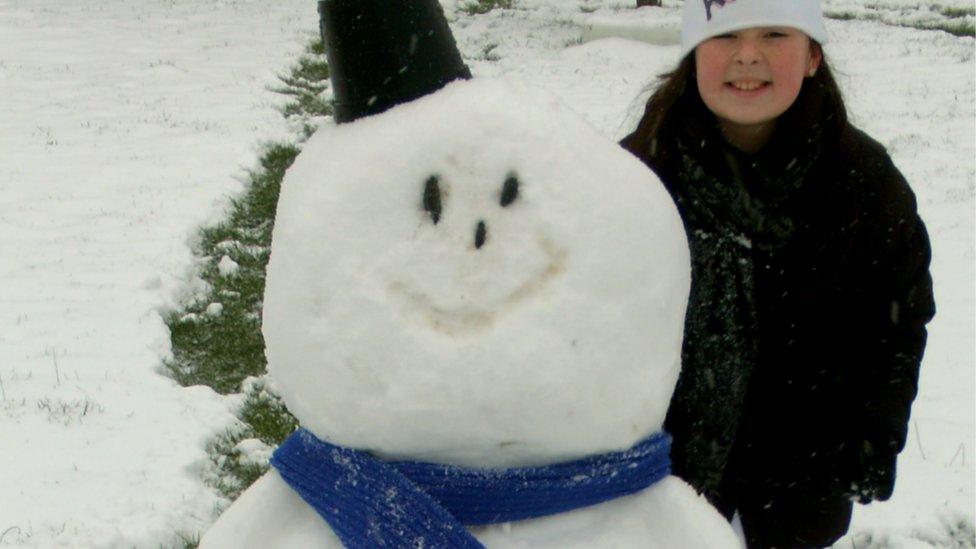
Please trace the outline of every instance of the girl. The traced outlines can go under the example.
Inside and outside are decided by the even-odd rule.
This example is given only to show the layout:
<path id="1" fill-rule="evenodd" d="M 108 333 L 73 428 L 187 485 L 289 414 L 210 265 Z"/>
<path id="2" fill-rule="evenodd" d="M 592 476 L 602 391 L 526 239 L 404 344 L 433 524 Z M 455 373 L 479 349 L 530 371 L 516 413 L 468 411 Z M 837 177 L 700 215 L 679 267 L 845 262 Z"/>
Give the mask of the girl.
<path id="1" fill-rule="evenodd" d="M 682 371 L 665 426 L 674 437 L 673 468 L 729 517 L 739 514 L 749 547 L 805 547 L 830 545 L 848 530 L 853 501 L 887 500 L 893 491 L 896 455 L 903 448 L 926 335 L 925 324 L 934 316 L 927 233 L 917 214 L 913 193 L 880 144 L 848 123 L 843 100 L 820 47 L 827 39 L 818 0 L 685 0 L 682 31 L 682 60 L 676 69 L 663 77 L 635 131 L 621 143 L 657 173 L 672 195 L 683 218 L 692 254 L 692 285 L 686 324 Z"/>

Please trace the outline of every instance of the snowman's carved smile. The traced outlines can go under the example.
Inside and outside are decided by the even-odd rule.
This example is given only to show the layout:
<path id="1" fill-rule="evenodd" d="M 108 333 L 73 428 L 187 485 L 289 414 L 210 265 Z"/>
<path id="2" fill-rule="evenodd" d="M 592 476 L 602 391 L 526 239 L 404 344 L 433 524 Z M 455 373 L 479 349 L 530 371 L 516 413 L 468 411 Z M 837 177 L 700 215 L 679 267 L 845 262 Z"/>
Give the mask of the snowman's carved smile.
<path id="1" fill-rule="evenodd" d="M 524 269 L 530 274 L 526 279 L 511 284 L 509 279 L 504 283 L 512 289 L 491 296 L 484 294 L 485 287 L 470 283 L 462 273 L 456 280 L 461 286 L 454 285 L 453 289 L 431 288 L 426 276 L 417 276 L 412 282 L 399 277 L 388 285 L 388 292 L 405 316 L 437 332 L 452 336 L 476 332 L 489 328 L 500 316 L 509 312 L 546 288 L 552 280 L 565 270 L 565 252 L 544 236 L 538 235 L 535 240 L 540 254 L 529 254 L 542 259 L 536 266 Z M 424 217 L 435 227 L 443 220 L 446 193 L 442 191 L 442 177 L 434 173 L 424 181 L 420 203 Z M 499 207 L 508 209 L 519 197 L 521 184 L 518 176 L 513 170 L 505 176 L 494 197 Z M 482 249 L 489 237 L 484 219 L 477 223 L 472 244 L 467 253 L 486 253 Z"/>
<path id="2" fill-rule="evenodd" d="M 547 259 L 544 265 L 506 295 L 490 300 L 471 300 L 452 307 L 437 305 L 434 297 L 401 281 L 392 282 L 388 288 L 390 294 L 405 307 L 405 311 L 418 316 L 429 328 L 444 334 L 454 336 L 478 331 L 488 328 L 501 316 L 511 311 L 543 290 L 565 270 L 566 252 L 545 238 L 541 237 L 536 241 Z"/>

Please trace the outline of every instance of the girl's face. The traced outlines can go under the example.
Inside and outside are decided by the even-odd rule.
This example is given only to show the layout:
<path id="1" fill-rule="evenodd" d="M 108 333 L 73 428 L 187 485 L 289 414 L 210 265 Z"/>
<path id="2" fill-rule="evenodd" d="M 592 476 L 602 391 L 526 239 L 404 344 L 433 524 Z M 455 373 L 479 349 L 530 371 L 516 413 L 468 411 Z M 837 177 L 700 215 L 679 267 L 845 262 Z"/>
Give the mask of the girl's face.
<path id="1" fill-rule="evenodd" d="M 821 56 L 819 48 L 812 47 L 809 37 L 801 31 L 790 27 L 758 27 L 732 32 L 711 38 L 698 45 L 695 52 L 697 86 L 703 102 L 718 119 L 722 128 L 736 131 L 761 130 L 761 126 L 767 126 L 789 108 L 798 96 L 804 79 L 819 67 Z"/>

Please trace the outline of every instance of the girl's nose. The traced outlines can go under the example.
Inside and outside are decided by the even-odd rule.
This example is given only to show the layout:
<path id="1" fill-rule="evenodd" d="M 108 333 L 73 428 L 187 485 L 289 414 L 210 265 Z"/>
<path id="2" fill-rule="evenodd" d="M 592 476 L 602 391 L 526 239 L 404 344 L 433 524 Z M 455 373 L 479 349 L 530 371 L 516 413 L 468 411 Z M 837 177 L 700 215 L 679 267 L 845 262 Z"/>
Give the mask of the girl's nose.
<path id="1" fill-rule="evenodd" d="M 758 63 L 762 56 L 762 54 L 758 44 L 754 41 L 746 39 L 740 41 L 739 46 L 736 51 L 734 58 L 737 64 L 749 65 Z"/>

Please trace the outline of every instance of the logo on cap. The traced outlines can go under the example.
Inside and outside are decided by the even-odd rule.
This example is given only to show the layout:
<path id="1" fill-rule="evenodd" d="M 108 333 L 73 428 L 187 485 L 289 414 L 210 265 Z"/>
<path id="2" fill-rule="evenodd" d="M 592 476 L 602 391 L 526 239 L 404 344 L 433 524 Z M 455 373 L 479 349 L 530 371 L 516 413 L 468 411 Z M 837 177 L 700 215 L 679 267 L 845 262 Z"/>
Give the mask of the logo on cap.
<path id="1" fill-rule="evenodd" d="M 713 5 L 717 5 L 720 7 L 724 7 L 726 4 L 734 2 L 736 0 L 703 0 L 706 11 L 706 16 L 707 20 L 711 20 L 712 16 L 711 9 Z"/>

